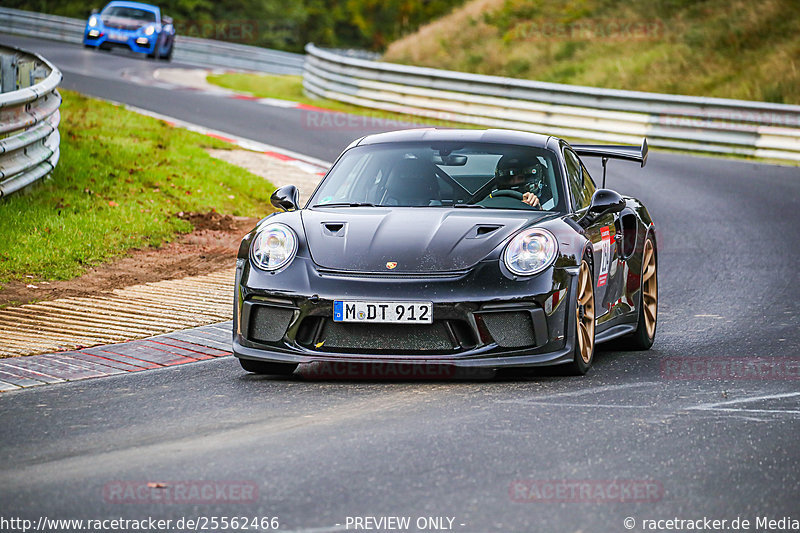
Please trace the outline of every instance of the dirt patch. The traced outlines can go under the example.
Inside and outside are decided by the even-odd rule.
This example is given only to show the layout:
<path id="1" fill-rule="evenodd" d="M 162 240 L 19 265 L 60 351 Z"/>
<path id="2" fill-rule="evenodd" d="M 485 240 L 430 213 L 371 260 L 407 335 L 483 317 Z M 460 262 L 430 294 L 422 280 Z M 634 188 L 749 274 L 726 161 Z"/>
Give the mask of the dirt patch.
<path id="1" fill-rule="evenodd" d="M 204 214 L 192 213 L 178 213 L 179 217 L 190 221 L 196 229 L 159 248 L 135 249 L 125 256 L 91 269 L 81 276 L 72 280 L 45 282 L 31 279 L 6 283 L 0 290 L 0 306 L 67 297 L 76 297 L 96 295 L 131 285 L 204 274 L 233 266 L 242 237 L 254 227 L 259 219 L 246 217 L 237 217 L 212 212 Z"/>
<path id="2" fill-rule="evenodd" d="M 190 222 L 197 232 L 204 230 L 227 232 L 237 230 L 237 219 L 230 215 L 224 215 L 214 211 L 206 213 L 190 213 L 178 212 L 177 217 Z M 253 221 L 253 225 L 257 219 L 243 219 L 249 221 Z"/>

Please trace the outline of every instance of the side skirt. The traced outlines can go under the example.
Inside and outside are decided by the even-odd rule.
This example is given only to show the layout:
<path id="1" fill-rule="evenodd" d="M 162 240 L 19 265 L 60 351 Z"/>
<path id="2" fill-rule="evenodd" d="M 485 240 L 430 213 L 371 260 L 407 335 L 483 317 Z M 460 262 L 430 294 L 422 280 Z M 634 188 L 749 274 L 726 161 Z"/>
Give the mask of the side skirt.
<path id="1" fill-rule="evenodd" d="M 629 323 L 627 324 L 621 324 L 609 328 L 600 333 L 596 333 L 595 338 L 595 342 L 598 343 L 606 342 L 611 340 L 634 332 L 637 327 L 637 323 Z"/>

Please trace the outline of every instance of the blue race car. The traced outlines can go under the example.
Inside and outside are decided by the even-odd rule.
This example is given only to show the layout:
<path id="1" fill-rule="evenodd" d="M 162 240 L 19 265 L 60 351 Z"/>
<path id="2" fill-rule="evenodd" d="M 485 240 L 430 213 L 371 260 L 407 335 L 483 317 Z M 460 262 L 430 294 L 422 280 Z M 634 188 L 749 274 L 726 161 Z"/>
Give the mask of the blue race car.
<path id="1" fill-rule="evenodd" d="M 170 60 L 174 49 L 175 30 L 172 18 L 162 15 L 159 7 L 137 2 L 115 0 L 107 4 L 102 11 L 93 10 L 86 24 L 83 41 L 85 47 L 105 50 L 117 47 L 129 49 L 134 52 L 147 54 L 148 57 Z"/>

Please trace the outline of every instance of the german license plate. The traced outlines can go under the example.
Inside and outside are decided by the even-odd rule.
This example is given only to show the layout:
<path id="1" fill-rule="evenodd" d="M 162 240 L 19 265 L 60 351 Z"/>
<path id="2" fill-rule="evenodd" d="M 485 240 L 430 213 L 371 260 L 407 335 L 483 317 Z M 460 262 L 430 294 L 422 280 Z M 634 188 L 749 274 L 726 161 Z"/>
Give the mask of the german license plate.
<path id="1" fill-rule="evenodd" d="M 432 324 L 432 302 L 375 302 L 353 301 L 334 301 L 333 310 L 333 322 L 394 323 L 425 324 Z"/>
<path id="2" fill-rule="evenodd" d="M 123 34 L 114 33 L 110 33 L 109 36 L 109 40 L 120 42 L 125 42 L 127 39 L 125 35 Z"/>

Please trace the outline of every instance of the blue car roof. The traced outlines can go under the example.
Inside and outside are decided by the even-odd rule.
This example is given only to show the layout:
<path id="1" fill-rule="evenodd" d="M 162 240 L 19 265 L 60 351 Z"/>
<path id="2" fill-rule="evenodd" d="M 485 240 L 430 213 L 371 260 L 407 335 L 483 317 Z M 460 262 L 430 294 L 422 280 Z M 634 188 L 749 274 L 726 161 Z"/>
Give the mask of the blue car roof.
<path id="1" fill-rule="evenodd" d="M 111 6 L 116 6 L 134 8 L 152 12 L 160 14 L 160 9 L 156 6 L 139 2 L 128 1 L 122 0 L 115 0 L 108 3 L 103 9 L 103 11 Z"/>

